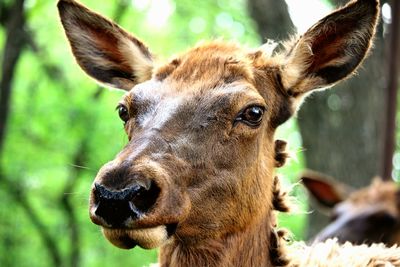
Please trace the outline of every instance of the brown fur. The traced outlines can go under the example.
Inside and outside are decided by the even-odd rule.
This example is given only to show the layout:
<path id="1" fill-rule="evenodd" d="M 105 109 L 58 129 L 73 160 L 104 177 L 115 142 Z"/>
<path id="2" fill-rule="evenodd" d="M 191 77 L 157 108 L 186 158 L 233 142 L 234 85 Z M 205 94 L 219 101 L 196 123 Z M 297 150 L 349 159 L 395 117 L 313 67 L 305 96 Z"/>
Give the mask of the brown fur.
<path id="1" fill-rule="evenodd" d="M 276 176 L 274 179 L 273 195 L 273 199 L 272 201 L 274 209 L 278 211 L 285 212 L 289 212 L 290 208 L 290 204 L 288 203 L 287 196 L 288 193 L 286 191 L 282 190 L 280 185 L 279 178 Z"/>
<path id="2" fill-rule="evenodd" d="M 275 143 L 275 167 L 279 168 L 283 166 L 286 162 L 289 157 L 290 157 L 288 152 L 286 150 L 287 143 L 285 141 L 281 140 L 276 140 Z"/>
<path id="3" fill-rule="evenodd" d="M 254 50 L 247 50 L 233 43 L 218 41 L 202 43 L 164 64 L 156 62 L 141 42 L 107 20 L 71 0 L 60 0 L 58 4 L 62 21 L 77 61 L 88 74 L 99 81 L 128 91 L 118 106 L 120 116 L 124 121 L 129 142 L 116 158 L 102 167 L 95 179 L 90 198 L 90 215 L 93 222 L 101 226 L 107 239 L 120 248 L 131 248 L 137 245 L 147 248 L 161 246 L 160 266 L 269 266 L 290 264 L 283 248 L 285 241 L 283 231 L 277 231 L 274 209 L 287 210 L 273 169 L 285 162 L 284 143 L 274 142 L 274 134 L 277 127 L 291 117 L 304 97 L 313 90 L 328 87 L 351 75 L 367 54 L 376 25 L 379 6 L 377 0 L 362 0 L 354 1 L 318 23 L 282 53 L 274 54 L 264 46 Z M 117 45 L 105 45 L 106 38 Z M 93 38 L 93 42 L 88 42 L 87 35 Z M 89 27 L 87 20 L 96 24 Z"/>

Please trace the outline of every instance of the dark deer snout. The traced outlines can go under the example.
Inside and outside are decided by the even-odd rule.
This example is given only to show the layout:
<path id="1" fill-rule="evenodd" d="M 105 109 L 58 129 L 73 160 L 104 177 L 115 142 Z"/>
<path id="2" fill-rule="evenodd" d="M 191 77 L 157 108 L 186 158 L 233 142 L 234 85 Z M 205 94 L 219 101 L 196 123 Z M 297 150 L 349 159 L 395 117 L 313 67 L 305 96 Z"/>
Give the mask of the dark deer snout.
<path id="1" fill-rule="evenodd" d="M 150 211 L 156 202 L 160 192 L 159 187 L 153 182 L 149 181 L 145 186 L 143 183 L 135 183 L 126 188 L 119 190 L 113 190 L 101 184 L 97 183 L 94 184 L 93 192 L 93 200 L 92 207 L 93 205 L 92 219 L 95 223 L 102 224 L 106 223 L 108 227 L 119 228 L 128 226 L 130 222 L 139 219 L 144 214 Z"/>

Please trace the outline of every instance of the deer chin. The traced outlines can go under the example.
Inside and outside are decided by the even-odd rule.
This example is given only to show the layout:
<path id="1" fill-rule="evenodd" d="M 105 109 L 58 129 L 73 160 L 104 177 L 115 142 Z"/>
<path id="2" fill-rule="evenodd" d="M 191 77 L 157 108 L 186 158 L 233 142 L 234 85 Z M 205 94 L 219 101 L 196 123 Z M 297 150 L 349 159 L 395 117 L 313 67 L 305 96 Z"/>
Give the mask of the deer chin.
<path id="1" fill-rule="evenodd" d="M 169 238 L 167 227 L 168 226 L 162 225 L 150 228 L 134 229 L 114 229 L 102 227 L 102 231 L 105 237 L 114 245 L 119 248 L 126 249 L 132 249 L 137 245 L 145 249 L 151 249 L 159 247 L 163 245 Z"/>

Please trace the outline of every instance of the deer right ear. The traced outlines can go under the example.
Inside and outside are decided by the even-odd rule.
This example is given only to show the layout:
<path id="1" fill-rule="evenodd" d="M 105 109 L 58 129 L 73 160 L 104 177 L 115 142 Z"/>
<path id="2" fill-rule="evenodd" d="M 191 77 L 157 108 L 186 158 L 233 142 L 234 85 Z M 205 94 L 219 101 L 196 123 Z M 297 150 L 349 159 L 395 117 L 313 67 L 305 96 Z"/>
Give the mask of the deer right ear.
<path id="1" fill-rule="evenodd" d="M 151 54 L 145 45 L 116 24 L 98 14 L 91 11 L 82 5 L 72 0 L 60 0 L 58 3 L 59 14 L 73 53 L 78 63 L 87 74 L 101 83 L 112 87 L 126 90 L 130 90 L 134 85 L 145 81 L 151 78 L 153 66 L 153 62 Z"/>
<path id="2" fill-rule="evenodd" d="M 379 0 L 357 0 L 351 2 L 343 8 L 339 9 L 322 19 L 308 30 L 305 34 L 289 46 L 285 58 L 285 62 L 282 67 L 282 84 L 288 95 L 294 97 L 301 96 L 313 90 L 326 88 L 331 86 L 352 74 L 357 68 L 366 56 L 371 46 L 371 42 L 375 32 L 379 14 Z"/>

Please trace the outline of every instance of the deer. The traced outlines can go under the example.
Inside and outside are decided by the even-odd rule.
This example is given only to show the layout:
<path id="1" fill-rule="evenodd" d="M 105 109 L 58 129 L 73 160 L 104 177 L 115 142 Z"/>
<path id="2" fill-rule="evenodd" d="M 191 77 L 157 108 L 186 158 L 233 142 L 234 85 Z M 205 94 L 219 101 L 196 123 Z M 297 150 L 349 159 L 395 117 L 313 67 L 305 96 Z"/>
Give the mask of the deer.
<path id="1" fill-rule="evenodd" d="M 301 256 L 319 254 L 304 246 L 286 245 L 287 235 L 277 227 L 276 210 L 287 210 L 283 199 L 285 195 L 274 172 L 275 168 L 283 164 L 281 151 L 284 144 L 274 139 L 275 130 L 296 113 L 304 98 L 312 92 L 330 87 L 352 75 L 370 51 L 379 14 L 378 0 L 359 0 L 350 2 L 319 21 L 304 34 L 285 43 L 284 48 L 272 51 L 269 44 L 253 49 L 244 48 L 233 42 L 218 40 L 204 42 L 163 62 L 153 55 L 144 43 L 113 22 L 73 0 L 59 0 L 57 4 L 61 21 L 75 59 L 84 72 L 102 85 L 127 91 L 116 107 L 129 141 L 115 158 L 101 167 L 94 180 L 89 199 L 89 215 L 92 222 L 99 225 L 106 239 L 118 248 L 131 249 L 137 246 L 147 249 L 159 248 L 159 266 L 313 266 Z M 359 260 L 361 266 L 374 266 L 382 262 L 400 264 L 400 249 L 377 246 L 353 248 L 367 250 Z M 331 250 L 342 249 L 332 244 Z"/>
<path id="2" fill-rule="evenodd" d="M 301 181 L 309 193 L 322 209 L 322 211 L 328 211 L 330 218 L 330 223 L 317 234 L 314 241 L 318 242 L 335 237 L 341 243 L 348 241 L 354 244 L 369 244 L 382 242 L 389 246 L 400 244 L 400 190 L 397 185 L 393 180 L 384 180 L 380 177 L 374 177 L 369 185 L 359 189 L 355 189 L 350 186 L 324 174 L 313 171 L 305 171 L 301 176 Z"/>

